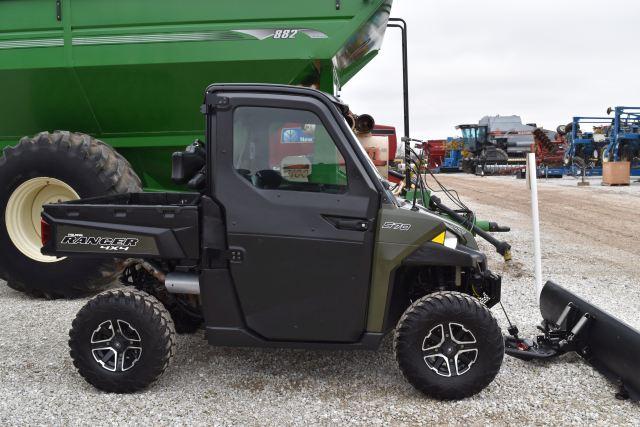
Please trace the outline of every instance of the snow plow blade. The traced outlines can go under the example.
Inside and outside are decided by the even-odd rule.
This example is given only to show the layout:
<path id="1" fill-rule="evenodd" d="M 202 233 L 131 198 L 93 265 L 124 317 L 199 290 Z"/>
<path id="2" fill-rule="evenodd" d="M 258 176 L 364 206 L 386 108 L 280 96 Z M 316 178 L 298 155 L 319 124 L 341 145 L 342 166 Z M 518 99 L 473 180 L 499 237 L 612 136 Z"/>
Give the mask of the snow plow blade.
<path id="1" fill-rule="evenodd" d="M 640 332 L 553 282 L 549 281 L 543 287 L 540 297 L 540 308 L 543 319 L 542 325 L 538 327 L 543 333 L 532 340 L 525 340 L 515 337 L 507 337 L 505 341 L 507 354 L 525 360 L 552 358 L 574 350 L 599 372 L 620 387 L 617 397 L 640 400 Z"/>

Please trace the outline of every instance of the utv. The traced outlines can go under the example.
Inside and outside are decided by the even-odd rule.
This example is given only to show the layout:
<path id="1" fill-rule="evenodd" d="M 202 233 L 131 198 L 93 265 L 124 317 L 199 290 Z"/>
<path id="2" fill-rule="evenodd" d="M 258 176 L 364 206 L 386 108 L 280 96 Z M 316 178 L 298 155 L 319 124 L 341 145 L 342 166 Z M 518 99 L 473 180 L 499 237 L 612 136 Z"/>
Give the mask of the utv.
<path id="1" fill-rule="evenodd" d="M 203 326 L 208 343 L 219 346 L 282 347 L 317 349 L 376 349 L 385 335 L 395 329 L 393 348 L 401 371 L 414 388 L 438 399 L 457 399 L 476 394 L 492 381 L 501 367 L 505 341 L 489 308 L 499 301 L 501 278 L 488 270 L 486 259 L 469 231 L 422 206 L 399 201 L 389 190 L 347 123 L 349 108 L 336 98 L 312 89 L 277 85 L 214 84 L 207 89 L 202 111 L 206 118 L 206 144 L 198 141 L 173 157 L 173 180 L 188 184 L 194 193 L 148 193 L 124 194 L 46 205 L 42 214 L 43 254 L 61 257 L 120 258 L 125 268 L 122 280 L 130 287 L 106 291 L 89 301 L 74 320 L 70 334 L 71 357 L 80 374 L 95 387 L 109 392 L 132 392 L 147 386 L 160 376 L 172 358 L 176 324 L 183 332 Z"/>

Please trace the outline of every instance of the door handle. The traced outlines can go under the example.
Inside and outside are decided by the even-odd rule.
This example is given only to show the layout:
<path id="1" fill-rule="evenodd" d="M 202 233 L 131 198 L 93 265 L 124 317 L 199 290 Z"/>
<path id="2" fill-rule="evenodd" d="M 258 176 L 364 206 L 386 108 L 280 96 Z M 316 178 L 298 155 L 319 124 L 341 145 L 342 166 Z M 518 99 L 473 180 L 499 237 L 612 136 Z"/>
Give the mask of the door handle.
<path id="1" fill-rule="evenodd" d="M 362 231 L 367 231 L 370 225 L 369 221 L 365 220 L 357 219 L 337 219 L 335 223 L 336 228 L 341 230 Z"/>
<path id="2" fill-rule="evenodd" d="M 322 215 L 322 217 L 330 223 L 336 228 L 342 230 L 359 231 L 363 232 L 369 230 L 371 226 L 371 221 L 366 219 L 358 218 L 340 217 L 328 215 Z"/>

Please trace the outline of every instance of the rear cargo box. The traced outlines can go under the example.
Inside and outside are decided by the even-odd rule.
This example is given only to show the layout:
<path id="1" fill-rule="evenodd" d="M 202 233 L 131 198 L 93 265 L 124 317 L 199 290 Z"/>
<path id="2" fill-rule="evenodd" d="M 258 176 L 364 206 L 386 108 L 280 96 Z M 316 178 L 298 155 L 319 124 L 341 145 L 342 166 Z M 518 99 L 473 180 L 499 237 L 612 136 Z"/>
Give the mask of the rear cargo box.
<path id="1" fill-rule="evenodd" d="M 50 237 L 42 249 L 43 254 L 60 256 L 73 255 L 82 255 L 94 257 L 123 257 L 192 260 L 199 259 L 199 222 L 198 203 L 201 195 L 193 193 L 132 193 L 112 196 L 84 199 L 64 203 L 45 205 L 41 216 L 49 226 Z"/>

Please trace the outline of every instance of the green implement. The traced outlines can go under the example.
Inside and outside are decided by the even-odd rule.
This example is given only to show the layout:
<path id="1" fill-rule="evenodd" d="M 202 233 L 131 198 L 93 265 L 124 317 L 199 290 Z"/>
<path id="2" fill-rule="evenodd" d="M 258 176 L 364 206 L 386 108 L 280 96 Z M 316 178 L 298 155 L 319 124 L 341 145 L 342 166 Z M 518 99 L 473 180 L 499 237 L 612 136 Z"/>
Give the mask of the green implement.
<path id="1" fill-rule="evenodd" d="M 202 88 L 214 82 L 274 83 L 313 87 L 333 95 L 334 89 L 345 84 L 377 54 L 383 40 L 391 8 L 391 0 L 243 0 L 192 0 L 185 2 L 162 0 L 0 0 L 0 133 L 0 209 L 4 224 L 0 229 L 0 276 L 12 289 L 46 297 L 73 297 L 94 292 L 113 280 L 119 269 L 114 263 L 53 257 L 41 253 L 40 213 L 44 204 L 83 198 L 143 191 L 163 191 L 180 189 L 171 180 L 167 166 L 172 154 L 205 135 L 200 109 Z"/>
<path id="2" fill-rule="evenodd" d="M 202 88 L 213 82 L 260 82 L 313 86 L 332 94 L 335 85 L 344 85 L 377 54 L 383 39 L 391 7 L 391 0 L 353 1 L 319 0 L 235 1 L 194 0 L 189 2 L 138 0 L 64 0 L 57 3 L 52 0 L 8 0 L 0 2 L 0 118 L 0 148 L 15 144 L 21 136 L 60 129 L 88 134 L 113 146 L 129 160 L 146 189 L 158 190 L 173 187 L 165 165 L 173 153 L 197 138 L 203 138 L 204 125 L 196 107 L 200 101 Z"/>

